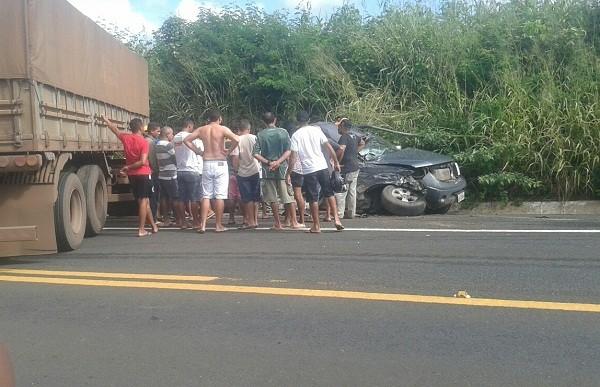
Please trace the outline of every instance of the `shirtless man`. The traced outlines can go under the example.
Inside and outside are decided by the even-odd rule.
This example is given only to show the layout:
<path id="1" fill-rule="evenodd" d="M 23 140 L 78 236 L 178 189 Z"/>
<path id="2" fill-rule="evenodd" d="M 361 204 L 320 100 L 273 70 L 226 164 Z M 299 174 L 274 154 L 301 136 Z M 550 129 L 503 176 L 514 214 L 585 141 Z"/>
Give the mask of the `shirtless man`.
<path id="1" fill-rule="evenodd" d="M 224 210 L 224 201 L 228 196 L 229 173 L 227 160 L 232 150 L 236 148 L 239 141 L 239 137 L 233 133 L 230 129 L 222 125 L 222 117 L 220 112 L 215 110 L 210 112 L 208 116 L 208 124 L 198 128 L 184 139 L 184 144 L 197 154 L 203 157 L 203 174 L 202 185 L 203 193 L 201 207 L 201 226 L 198 232 L 205 233 L 207 217 L 211 203 L 216 215 L 216 232 L 221 232 L 226 231 L 222 223 L 222 219 Z M 204 147 L 204 151 L 200 150 L 193 144 L 193 140 L 200 138 Z M 225 149 L 225 139 L 231 140 L 231 146 L 229 150 Z"/>

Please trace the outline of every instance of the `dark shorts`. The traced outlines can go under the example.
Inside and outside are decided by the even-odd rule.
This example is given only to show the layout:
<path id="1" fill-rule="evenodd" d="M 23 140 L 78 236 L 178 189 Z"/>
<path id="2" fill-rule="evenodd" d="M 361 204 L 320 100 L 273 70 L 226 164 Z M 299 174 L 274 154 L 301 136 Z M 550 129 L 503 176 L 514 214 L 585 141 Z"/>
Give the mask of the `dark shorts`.
<path id="1" fill-rule="evenodd" d="M 260 177 L 258 173 L 248 177 L 237 176 L 237 180 L 242 203 L 243 202 L 245 203 L 252 202 L 261 202 L 261 192 Z"/>
<path id="2" fill-rule="evenodd" d="M 319 198 L 319 191 L 322 196 L 326 198 L 334 196 L 333 188 L 331 187 L 329 171 L 325 169 L 310 174 L 304 175 L 304 188 L 306 192 L 306 198 L 308 202 L 318 202 Z"/>
<path id="3" fill-rule="evenodd" d="M 163 179 L 159 180 L 160 184 L 160 190 L 161 198 L 169 200 L 178 200 L 179 195 L 178 190 L 178 183 L 177 179 L 173 179 L 167 180 Z"/>
<path id="4" fill-rule="evenodd" d="M 151 176 L 151 180 L 154 188 L 154 192 L 157 193 L 159 192 L 160 188 L 160 181 L 157 175 L 152 174 Z"/>
<path id="5" fill-rule="evenodd" d="M 178 192 L 179 200 L 185 202 L 196 202 L 201 200 L 202 196 L 202 175 L 192 172 L 178 172 L 177 176 Z"/>
<path id="6" fill-rule="evenodd" d="M 294 172 L 293 171 L 290 175 L 292 187 L 296 188 L 300 188 L 303 186 L 304 180 L 304 176 L 301 174 Z"/>
<path id="7" fill-rule="evenodd" d="M 150 198 L 153 194 L 153 183 L 150 175 L 133 175 L 128 177 L 133 194 L 135 199 Z"/>

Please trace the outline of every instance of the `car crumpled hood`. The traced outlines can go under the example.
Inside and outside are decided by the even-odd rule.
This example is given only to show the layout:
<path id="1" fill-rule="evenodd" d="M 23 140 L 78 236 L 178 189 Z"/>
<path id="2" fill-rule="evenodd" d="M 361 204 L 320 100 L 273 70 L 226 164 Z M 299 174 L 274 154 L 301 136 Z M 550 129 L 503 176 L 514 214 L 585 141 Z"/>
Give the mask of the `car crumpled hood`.
<path id="1" fill-rule="evenodd" d="M 386 152 L 374 163 L 378 164 L 399 165 L 409 166 L 414 168 L 418 168 L 441 164 L 452 162 L 454 160 L 448 156 L 429 151 L 411 148 L 404 149 Z"/>

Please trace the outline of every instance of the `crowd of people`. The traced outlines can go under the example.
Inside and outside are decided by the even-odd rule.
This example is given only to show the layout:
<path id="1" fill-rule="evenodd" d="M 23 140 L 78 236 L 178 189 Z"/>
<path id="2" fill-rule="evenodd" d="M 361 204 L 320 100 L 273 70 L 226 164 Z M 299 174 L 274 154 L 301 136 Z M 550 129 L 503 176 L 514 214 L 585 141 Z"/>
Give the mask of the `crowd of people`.
<path id="1" fill-rule="evenodd" d="M 206 124 L 196 128 L 193 119 L 183 120 L 181 131 L 175 134 L 173 128 L 153 123 L 148 124 L 145 135 L 143 120 L 135 118 L 129 122 L 129 132 L 121 130 L 107 118 L 103 117 L 105 123 L 124 145 L 125 165 L 120 172 L 127 175 L 135 198 L 138 203 L 138 236 L 143 237 L 159 231 L 159 226 L 170 225 L 170 212 L 174 217 L 174 226 L 184 229 L 192 228 L 203 234 L 206 230 L 207 220 L 214 216 L 216 233 L 227 231 L 222 221 L 227 203 L 229 208 L 230 223 L 235 223 L 235 211 L 238 206 L 243 218 L 242 230 L 258 229 L 259 207 L 271 208 L 274 230 L 292 229 L 315 233 L 321 233 L 319 202 L 322 198 L 326 208 L 325 221 L 333 221 L 337 231 L 345 229 L 340 219 L 354 217 L 356 213 L 356 186 L 359 170 L 358 153 L 366 143 L 350 132 L 351 122 L 342 116 L 335 119 L 341 137 L 337 142 L 329 140 L 318 126 L 310 125 L 308 112 L 299 112 L 297 116 L 297 129 L 291 132 L 278 126 L 277 118 L 271 111 L 263 114 L 264 127 L 254 135 L 249 120 L 240 120 L 230 129 L 224 125 L 221 113 L 217 110 L 209 112 Z M 331 177 L 337 173 L 336 177 L 344 183 L 343 189 L 334 190 Z M 310 210 L 311 227 L 306 226 L 305 206 L 307 202 Z M 280 205 L 285 207 L 285 218 L 281 220 Z M 165 220 L 161 222 L 156 221 L 159 211 Z M 151 231 L 146 231 L 146 225 L 151 226 Z"/>

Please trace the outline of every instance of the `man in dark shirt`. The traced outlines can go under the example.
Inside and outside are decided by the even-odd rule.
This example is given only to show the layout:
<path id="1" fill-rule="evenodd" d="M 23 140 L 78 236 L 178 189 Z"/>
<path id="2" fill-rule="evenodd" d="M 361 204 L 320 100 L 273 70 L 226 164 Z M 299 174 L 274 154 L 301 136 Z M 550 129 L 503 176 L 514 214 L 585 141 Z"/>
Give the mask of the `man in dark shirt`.
<path id="1" fill-rule="evenodd" d="M 341 166 L 341 173 L 347 184 L 348 188 L 346 192 L 338 193 L 335 194 L 337 206 L 338 216 L 343 219 L 345 210 L 347 208 L 347 218 L 351 219 L 355 216 L 356 210 L 356 196 L 357 182 L 359 171 L 359 167 L 358 154 L 366 144 L 361 138 L 354 134 L 349 132 L 352 125 L 350 121 L 346 118 L 341 118 L 336 124 L 341 135 L 339 142 L 340 148 L 337 153 Z"/>

